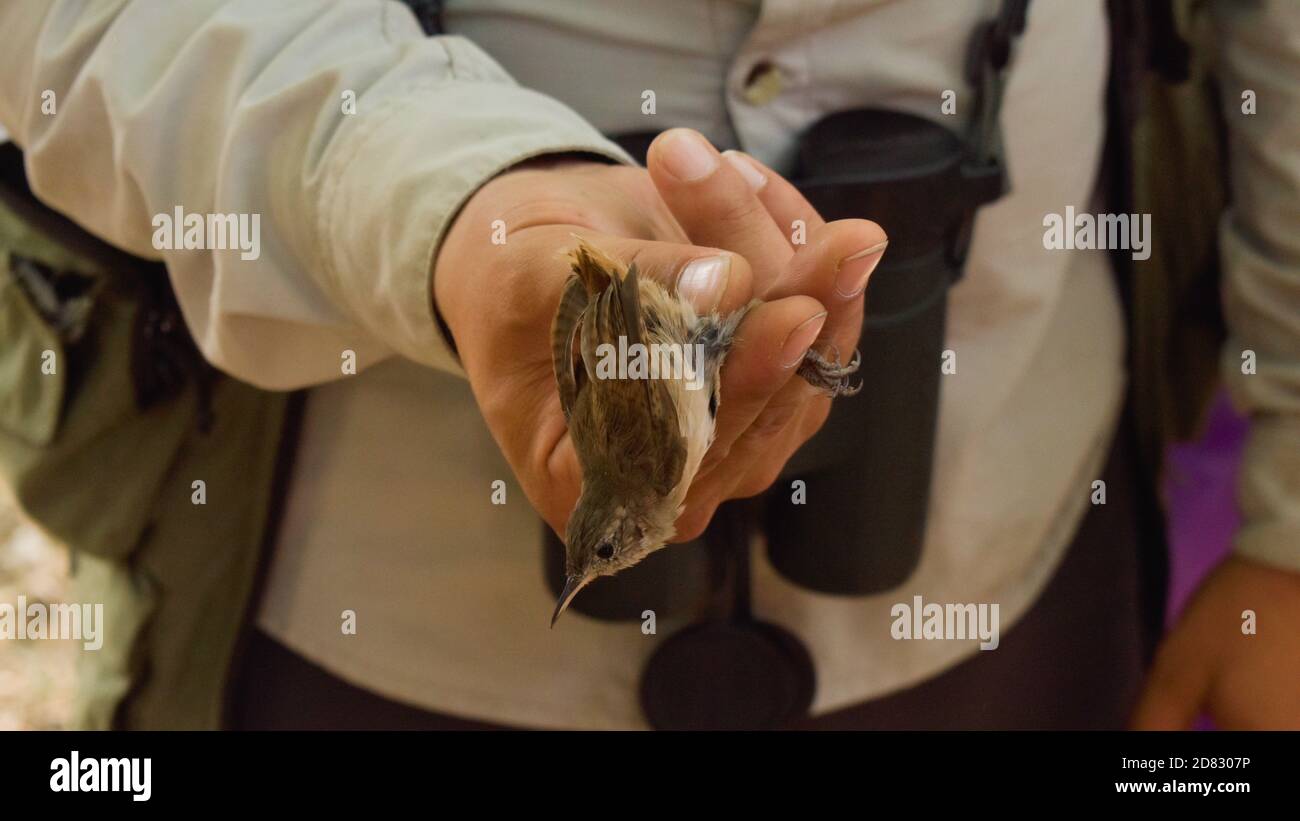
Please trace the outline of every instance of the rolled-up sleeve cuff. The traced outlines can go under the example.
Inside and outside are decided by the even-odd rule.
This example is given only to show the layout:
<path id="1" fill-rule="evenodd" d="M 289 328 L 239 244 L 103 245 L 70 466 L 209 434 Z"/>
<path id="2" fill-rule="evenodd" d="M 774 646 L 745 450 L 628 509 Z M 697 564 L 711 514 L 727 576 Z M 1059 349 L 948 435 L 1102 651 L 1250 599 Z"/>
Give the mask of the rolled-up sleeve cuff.
<path id="1" fill-rule="evenodd" d="M 1284 417 L 1256 416 L 1241 466 L 1240 501 L 1244 522 L 1235 539 L 1235 550 L 1238 555 L 1269 565 L 1300 573 L 1300 421 Z"/>

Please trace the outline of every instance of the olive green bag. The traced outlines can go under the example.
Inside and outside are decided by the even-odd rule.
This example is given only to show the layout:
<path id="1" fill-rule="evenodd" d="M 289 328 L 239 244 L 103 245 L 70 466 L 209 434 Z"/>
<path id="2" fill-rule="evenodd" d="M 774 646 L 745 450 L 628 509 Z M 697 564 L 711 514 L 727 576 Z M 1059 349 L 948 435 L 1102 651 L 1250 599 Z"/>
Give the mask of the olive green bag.
<path id="1" fill-rule="evenodd" d="M 161 266 L 130 256 L 97 241 L 29 196 L 21 176 L 21 157 L 10 145 L 0 149 L 0 464 L 0 483 L 7 486 L 26 515 L 71 551 L 74 602 L 104 605 L 101 648 L 78 651 L 77 727 L 217 727 L 221 719 L 221 695 L 249 600 L 263 541 L 287 399 L 220 376 L 203 362 L 188 336 Z"/>

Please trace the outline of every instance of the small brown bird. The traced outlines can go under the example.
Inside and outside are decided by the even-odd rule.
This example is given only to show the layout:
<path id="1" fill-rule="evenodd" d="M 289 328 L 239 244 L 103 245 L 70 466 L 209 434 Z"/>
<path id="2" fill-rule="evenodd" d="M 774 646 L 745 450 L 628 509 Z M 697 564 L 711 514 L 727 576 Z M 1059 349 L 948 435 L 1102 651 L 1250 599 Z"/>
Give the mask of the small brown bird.
<path id="1" fill-rule="evenodd" d="M 552 326 L 553 361 L 561 404 L 583 473 L 581 492 L 566 531 L 566 581 L 552 618 L 552 626 L 580 589 L 597 577 L 612 575 L 637 563 L 668 543 L 689 488 L 714 437 L 720 390 L 719 372 L 743 317 L 758 301 L 727 315 L 698 315 L 692 305 L 651 279 L 639 279 L 635 264 L 628 268 L 580 238 L 578 246 L 567 254 L 573 273 L 566 284 Z M 859 356 L 843 366 L 809 350 L 796 373 L 834 397 L 858 392 L 847 380 L 858 368 Z"/>

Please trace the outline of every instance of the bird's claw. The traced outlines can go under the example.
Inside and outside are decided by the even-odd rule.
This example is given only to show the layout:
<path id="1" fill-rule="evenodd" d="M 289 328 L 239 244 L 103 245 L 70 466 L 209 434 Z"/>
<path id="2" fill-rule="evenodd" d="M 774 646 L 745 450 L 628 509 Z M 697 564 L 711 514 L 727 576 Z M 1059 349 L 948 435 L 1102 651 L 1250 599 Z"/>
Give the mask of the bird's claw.
<path id="1" fill-rule="evenodd" d="M 832 346 L 830 357 L 825 357 L 812 349 L 808 350 L 797 372 L 804 380 L 830 397 L 852 396 L 860 392 L 863 386 L 861 380 L 854 386 L 849 378 L 858 371 L 861 361 L 860 351 L 855 350 L 851 360 L 846 364 L 840 365 L 838 349 Z"/>

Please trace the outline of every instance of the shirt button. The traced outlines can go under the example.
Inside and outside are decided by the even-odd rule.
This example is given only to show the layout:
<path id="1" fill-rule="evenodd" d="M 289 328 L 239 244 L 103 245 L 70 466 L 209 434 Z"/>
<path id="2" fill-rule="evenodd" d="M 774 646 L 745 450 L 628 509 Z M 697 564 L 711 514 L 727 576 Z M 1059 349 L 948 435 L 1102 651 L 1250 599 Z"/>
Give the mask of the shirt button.
<path id="1" fill-rule="evenodd" d="M 765 105 L 781 94 L 785 85 L 785 77 L 777 66 L 767 61 L 760 61 L 753 66 L 746 78 L 743 90 L 743 98 L 752 105 L 761 106 Z"/>

